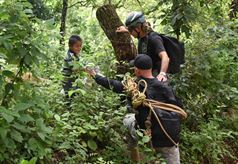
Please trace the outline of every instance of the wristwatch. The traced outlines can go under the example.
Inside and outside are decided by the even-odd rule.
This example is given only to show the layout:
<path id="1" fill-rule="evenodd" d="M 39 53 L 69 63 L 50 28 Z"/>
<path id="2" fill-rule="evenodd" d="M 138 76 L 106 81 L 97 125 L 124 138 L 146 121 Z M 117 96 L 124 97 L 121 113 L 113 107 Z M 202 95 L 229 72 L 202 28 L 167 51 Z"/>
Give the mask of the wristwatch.
<path id="1" fill-rule="evenodd" d="M 159 75 L 162 75 L 166 77 L 168 75 L 164 72 L 160 72 Z"/>

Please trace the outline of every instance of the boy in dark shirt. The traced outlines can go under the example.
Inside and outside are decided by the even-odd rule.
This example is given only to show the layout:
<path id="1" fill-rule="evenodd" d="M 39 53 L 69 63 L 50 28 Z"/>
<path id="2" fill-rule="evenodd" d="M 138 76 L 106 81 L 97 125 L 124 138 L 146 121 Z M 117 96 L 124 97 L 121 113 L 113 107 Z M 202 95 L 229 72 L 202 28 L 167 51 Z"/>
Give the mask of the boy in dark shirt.
<path id="1" fill-rule="evenodd" d="M 69 45 L 69 49 L 65 58 L 64 57 L 64 62 L 62 70 L 63 80 L 63 88 L 67 101 L 67 106 L 70 106 L 71 104 L 72 96 L 74 96 L 74 94 L 70 96 L 69 95 L 69 91 L 77 89 L 77 86 L 74 86 L 74 83 L 78 77 L 78 68 L 76 67 L 77 63 L 80 64 L 79 61 L 79 54 L 81 50 L 82 46 L 82 39 L 77 35 L 73 35 L 69 38 L 68 47 Z"/>
<path id="2" fill-rule="evenodd" d="M 146 93 L 146 98 L 158 101 L 165 103 L 173 104 L 179 106 L 181 106 L 175 97 L 171 88 L 158 80 L 158 79 L 153 77 L 152 72 L 152 61 L 150 57 L 144 54 L 138 54 L 134 61 L 135 70 L 134 71 L 137 78 L 136 82 L 142 79 L 146 81 L 148 86 Z M 153 147 L 162 154 L 168 164 L 179 164 L 180 162 L 179 152 L 179 148 L 172 143 L 167 137 L 164 133 L 156 120 L 154 116 L 151 116 L 151 122 L 152 124 L 151 129 L 152 139 L 151 137 Z M 129 131 L 134 132 L 137 124 L 140 129 L 146 129 L 145 122 L 149 114 L 149 108 L 142 105 L 135 109 L 137 113 L 133 115 L 131 114 L 124 119 L 124 123 L 129 129 Z M 105 77 L 99 75 L 93 70 L 85 69 L 91 75 L 92 75 L 96 82 L 97 83 L 108 89 L 110 89 L 117 93 L 124 93 L 124 87 L 121 81 L 111 80 Z M 179 142 L 180 124 L 180 117 L 178 113 L 171 112 L 169 117 L 164 119 L 168 121 L 169 128 L 166 129 L 169 134 L 173 136 L 173 140 L 177 143 Z M 157 115 L 161 118 L 167 117 L 165 112 L 158 109 L 156 111 Z M 134 151 L 132 158 L 137 161 L 139 160 L 138 151 L 136 154 Z M 140 87 L 140 92 L 144 89 Z M 134 133 L 134 140 L 136 138 Z M 136 150 L 135 148 L 131 150 Z"/>

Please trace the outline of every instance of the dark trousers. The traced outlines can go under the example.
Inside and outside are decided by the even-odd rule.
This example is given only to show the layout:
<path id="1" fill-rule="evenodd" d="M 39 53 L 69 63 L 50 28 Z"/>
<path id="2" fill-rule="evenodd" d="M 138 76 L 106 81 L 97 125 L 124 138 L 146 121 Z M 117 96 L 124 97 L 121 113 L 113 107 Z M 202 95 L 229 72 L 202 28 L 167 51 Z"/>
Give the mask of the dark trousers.
<path id="1" fill-rule="evenodd" d="M 74 93 L 70 95 L 69 96 L 69 91 L 77 90 L 79 87 L 77 86 L 73 86 L 73 82 L 63 82 L 63 87 L 65 95 L 66 105 L 70 110 L 71 108 L 71 106 L 73 98 L 74 97 L 76 96 L 76 93 Z"/>

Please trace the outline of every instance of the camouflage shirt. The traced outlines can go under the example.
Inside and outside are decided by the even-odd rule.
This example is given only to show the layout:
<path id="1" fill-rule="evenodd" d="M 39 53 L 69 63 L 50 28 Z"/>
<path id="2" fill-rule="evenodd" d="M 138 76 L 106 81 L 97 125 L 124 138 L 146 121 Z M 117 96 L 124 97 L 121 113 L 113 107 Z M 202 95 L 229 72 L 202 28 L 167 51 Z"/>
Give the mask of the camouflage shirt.
<path id="1" fill-rule="evenodd" d="M 75 68 L 75 66 L 79 61 L 79 57 L 78 57 L 73 53 L 69 51 L 68 50 L 67 55 L 64 59 L 64 62 L 62 70 L 62 75 L 64 76 L 63 81 L 64 85 L 66 83 L 71 83 L 75 82 L 76 78 L 77 80 L 77 76 L 74 66 Z"/>

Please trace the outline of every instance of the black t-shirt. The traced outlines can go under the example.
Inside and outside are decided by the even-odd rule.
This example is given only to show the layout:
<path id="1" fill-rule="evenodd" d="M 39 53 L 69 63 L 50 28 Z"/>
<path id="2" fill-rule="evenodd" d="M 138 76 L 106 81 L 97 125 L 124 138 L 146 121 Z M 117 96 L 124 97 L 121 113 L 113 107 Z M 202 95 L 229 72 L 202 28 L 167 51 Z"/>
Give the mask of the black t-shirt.
<path id="1" fill-rule="evenodd" d="M 138 44 L 138 53 L 141 54 L 145 54 L 149 55 L 152 59 L 153 65 L 153 70 L 159 70 L 161 65 L 161 60 L 159 56 L 159 53 L 163 51 L 165 51 L 162 38 L 155 32 L 151 32 L 146 36 L 144 37 L 139 39 Z"/>
<path id="2" fill-rule="evenodd" d="M 149 79 L 147 78 L 138 78 L 137 81 L 141 80 L 142 79 L 146 81 L 148 85 L 148 87 L 146 93 L 146 97 L 149 99 L 156 100 L 162 102 L 176 105 L 181 107 L 181 105 L 177 100 L 173 92 L 171 87 L 161 82 L 156 78 Z M 153 114 L 151 118 L 152 128 L 151 126 L 152 134 L 152 141 L 153 147 L 157 148 L 160 147 L 168 147 L 173 146 L 173 143 L 169 140 L 160 127 L 157 120 L 155 118 Z M 179 116 L 177 113 L 171 112 L 170 119 L 166 122 L 166 119 L 161 120 L 162 124 L 166 123 L 168 126 L 166 130 L 174 140 L 176 142 L 180 141 L 179 140 L 180 123 L 177 122 L 178 118 L 179 120 Z M 121 81 L 113 80 L 107 78 L 99 75 L 95 75 L 95 81 L 100 85 L 108 89 L 110 89 L 117 93 L 123 93 L 124 91 L 124 87 Z M 149 112 L 149 108 L 142 105 L 137 108 L 138 113 L 135 115 L 137 123 L 141 129 L 146 129 L 145 124 L 145 122 L 148 116 Z M 166 113 L 161 110 L 157 109 L 158 110 L 155 110 L 159 118 L 160 117 L 166 117 Z M 143 86 L 140 86 L 139 90 L 143 92 Z"/>

